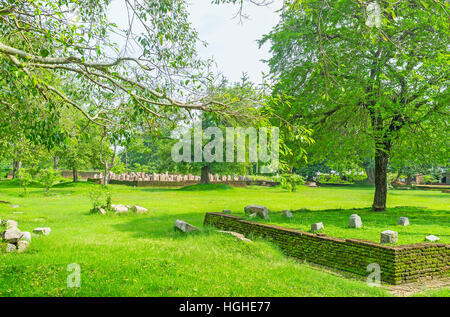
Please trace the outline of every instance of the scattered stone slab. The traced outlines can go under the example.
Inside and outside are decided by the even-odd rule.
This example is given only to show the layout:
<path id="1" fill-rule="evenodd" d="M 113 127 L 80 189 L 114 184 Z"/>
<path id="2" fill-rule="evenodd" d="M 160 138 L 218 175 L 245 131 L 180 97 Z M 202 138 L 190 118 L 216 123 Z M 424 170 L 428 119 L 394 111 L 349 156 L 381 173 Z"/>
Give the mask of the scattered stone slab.
<path id="1" fill-rule="evenodd" d="M 282 210 L 282 217 L 287 218 L 293 218 L 293 215 L 291 211 L 287 210 Z"/>
<path id="2" fill-rule="evenodd" d="M 8 243 L 5 247 L 5 252 L 8 253 L 15 252 L 17 248 L 15 244 Z"/>
<path id="3" fill-rule="evenodd" d="M 9 206 L 12 208 L 18 208 L 21 206 L 14 204 L 10 204 Z"/>
<path id="4" fill-rule="evenodd" d="M 398 241 L 398 233 L 394 231 L 390 230 L 386 230 L 382 232 L 381 231 L 380 242 L 380 243 L 384 244 L 385 243 L 397 243 Z"/>
<path id="5" fill-rule="evenodd" d="M 99 208 L 98 211 L 100 214 L 105 215 L 106 214 L 106 210 L 103 208 Z"/>
<path id="6" fill-rule="evenodd" d="M 256 215 L 260 217 L 266 219 L 264 220 L 269 220 L 269 211 L 267 207 L 259 205 L 249 205 L 244 208 L 245 213 L 253 214 L 256 213 Z"/>
<path id="7" fill-rule="evenodd" d="M 231 214 L 232 213 L 231 210 L 225 209 L 224 210 L 223 208 L 222 213 Z"/>
<path id="8" fill-rule="evenodd" d="M 242 234 L 236 232 L 230 231 L 223 231 L 219 230 L 218 232 L 228 234 L 230 234 L 242 241 L 249 242 L 253 242 L 249 239 L 248 239 Z"/>
<path id="9" fill-rule="evenodd" d="M 47 227 L 43 227 L 41 228 L 37 228 L 33 229 L 33 233 L 39 235 L 44 235 L 48 236 L 50 234 L 51 230 L 51 228 Z"/>
<path id="10" fill-rule="evenodd" d="M 318 222 L 320 223 L 315 223 L 311 224 L 311 231 L 313 232 L 321 230 L 325 229 L 324 228 L 324 226 L 322 222 Z"/>
<path id="11" fill-rule="evenodd" d="M 398 223 L 398 225 L 404 226 L 408 226 L 409 225 L 409 221 L 408 217 L 400 217 Z"/>
<path id="12" fill-rule="evenodd" d="M 115 213 L 125 213 L 129 211 L 129 208 L 126 206 L 119 204 L 121 205 L 111 205 L 111 206 L 113 209 Z"/>
<path id="13" fill-rule="evenodd" d="M 308 182 L 307 181 L 306 186 L 313 188 L 319 187 L 318 186 L 316 182 Z"/>
<path id="14" fill-rule="evenodd" d="M 7 229 L 12 228 L 17 228 L 18 226 L 18 222 L 14 220 L 7 220 L 6 223 L 6 227 Z"/>
<path id="15" fill-rule="evenodd" d="M 24 214 L 24 212 L 13 212 L 13 214 Z"/>
<path id="16" fill-rule="evenodd" d="M 18 253 L 26 252 L 29 248 L 29 242 L 25 240 L 20 240 L 19 242 L 18 240 L 16 247 L 17 245 L 17 249 Z"/>
<path id="17" fill-rule="evenodd" d="M 18 242 L 22 236 L 22 233 L 18 228 L 14 227 L 13 228 L 7 229 L 7 230 L 3 232 L 2 237 L 3 240 L 9 243 L 13 244 Z"/>
<path id="18" fill-rule="evenodd" d="M 350 217 L 349 222 L 349 227 L 352 228 L 362 228 L 362 221 L 360 216 L 356 214 L 352 214 Z"/>
<path id="19" fill-rule="evenodd" d="M 137 205 L 135 205 L 130 208 L 131 211 L 136 213 L 139 214 L 144 214 L 148 212 L 149 211 L 145 208 Z"/>
<path id="20" fill-rule="evenodd" d="M 24 240 L 30 242 L 31 242 L 31 233 L 29 232 L 22 232 L 22 238 L 21 236 L 20 240 Z"/>
<path id="21" fill-rule="evenodd" d="M 184 221 L 180 220 L 176 220 L 175 225 L 175 229 L 180 230 L 178 231 L 184 232 L 186 233 L 195 231 L 199 230 L 198 228 Z"/>
<path id="22" fill-rule="evenodd" d="M 425 240 L 429 242 L 436 242 L 440 240 L 440 238 L 434 235 L 429 235 L 425 237 Z"/>

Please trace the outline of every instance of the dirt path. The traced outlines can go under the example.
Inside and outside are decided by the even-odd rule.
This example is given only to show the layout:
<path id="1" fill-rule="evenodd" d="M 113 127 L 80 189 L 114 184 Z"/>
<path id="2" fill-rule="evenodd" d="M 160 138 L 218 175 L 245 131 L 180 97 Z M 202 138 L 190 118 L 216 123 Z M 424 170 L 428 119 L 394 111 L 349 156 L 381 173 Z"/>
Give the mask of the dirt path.
<path id="1" fill-rule="evenodd" d="M 391 294 L 395 296 L 404 297 L 413 295 L 427 290 L 436 289 L 444 287 L 450 287 L 450 276 L 445 278 L 437 279 L 427 279 L 412 283 L 401 284 L 399 285 L 385 286 Z"/>

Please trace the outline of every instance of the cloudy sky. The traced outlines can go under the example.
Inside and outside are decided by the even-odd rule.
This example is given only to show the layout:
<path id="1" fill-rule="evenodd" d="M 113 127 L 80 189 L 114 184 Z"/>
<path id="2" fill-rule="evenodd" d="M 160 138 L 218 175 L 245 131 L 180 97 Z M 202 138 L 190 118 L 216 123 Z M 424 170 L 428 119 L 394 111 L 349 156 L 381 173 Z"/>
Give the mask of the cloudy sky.
<path id="1" fill-rule="evenodd" d="M 269 45 L 265 45 L 259 49 L 256 41 L 262 38 L 263 35 L 268 33 L 277 23 L 279 19 L 279 14 L 275 12 L 281 7 L 283 0 L 274 0 L 272 5 L 265 7 L 259 7 L 254 5 L 248 4 L 244 7 L 245 12 L 250 16 L 250 20 L 244 20 L 241 25 L 238 18 L 233 18 L 236 14 L 238 7 L 237 5 L 215 5 L 211 4 L 211 0 L 190 0 L 189 11 L 191 15 L 191 20 L 201 39 L 209 43 L 207 47 L 199 47 L 199 52 L 201 56 L 206 58 L 213 57 L 217 64 L 218 70 L 224 74 L 232 82 L 237 81 L 241 78 L 242 72 L 247 72 L 253 82 L 259 83 L 262 82 L 262 72 L 268 72 L 268 68 L 261 60 L 270 58 Z"/>

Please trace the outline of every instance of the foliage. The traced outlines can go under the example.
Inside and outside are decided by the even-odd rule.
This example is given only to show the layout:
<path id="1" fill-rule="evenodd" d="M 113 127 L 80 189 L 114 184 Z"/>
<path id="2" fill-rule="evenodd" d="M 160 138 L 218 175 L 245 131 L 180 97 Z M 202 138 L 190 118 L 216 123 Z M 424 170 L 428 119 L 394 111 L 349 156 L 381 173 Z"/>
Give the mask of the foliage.
<path id="1" fill-rule="evenodd" d="M 437 178 L 433 175 L 424 175 L 423 178 L 423 183 L 426 184 L 430 184 L 439 183 L 440 181 L 439 179 L 435 179 Z"/>
<path id="2" fill-rule="evenodd" d="M 31 174 L 24 169 L 20 169 L 18 172 L 18 178 L 17 176 L 18 182 L 20 187 L 19 188 L 23 191 L 19 194 L 22 196 L 27 196 L 28 194 L 28 187 L 31 183 L 32 182 L 32 178 Z"/>
<path id="3" fill-rule="evenodd" d="M 376 189 L 373 206 L 375 210 L 384 210 L 386 201 L 386 174 L 389 157 L 397 161 L 417 156 L 416 160 L 432 161 L 447 165 L 449 142 L 447 123 L 442 116 L 448 116 L 448 89 L 449 59 L 448 50 L 450 35 L 448 14 L 450 4 L 441 2 L 407 1 L 384 1 L 380 3 L 380 20 L 375 26 L 368 23 L 371 18 L 365 3 L 355 0 L 333 1 L 322 0 L 316 1 L 288 1 L 280 22 L 260 43 L 271 42 L 272 57 L 269 62 L 272 78 L 275 83 L 273 96 L 281 96 L 283 102 L 288 95 L 294 100 L 279 109 L 279 113 L 288 113 L 291 122 L 300 123 L 314 130 L 312 137 L 315 141 L 312 150 L 317 161 L 364 164 L 369 159 L 375 160 L 375 179 Z"/>
<path id="4" fill-rule="evenodd" d="M 274 177 L 274 181 L 279 181 L 282 188 L 289 190 L 291 192 L 295 192 L 299 184 L 300 185 L 301 185 L 305 183 L 305 181 L 302 176 L 294 174 L 282 174 L 277 177 Z"/>
<path id="5" fill-rule="evenodd" d="M 46 169 L 40 173 L 39 181 L 43 184 L 45 194 L 48 195 L 50 189 L 54 184 L 59 175 L 59 171 L 55 170 L 51 167 Z"/>
<path id="6" fill-rule="evenodd" d="M 105 186 L 100 186 L 92 188 L 89 192 L 89 195 L 88 195 L 92 205 L 92 207 L 90 211 L 92 213 L 97 213 L 99 209 L 105 207 L 106 204 L 109 207 L 111 207 L 111 197 Z"/>

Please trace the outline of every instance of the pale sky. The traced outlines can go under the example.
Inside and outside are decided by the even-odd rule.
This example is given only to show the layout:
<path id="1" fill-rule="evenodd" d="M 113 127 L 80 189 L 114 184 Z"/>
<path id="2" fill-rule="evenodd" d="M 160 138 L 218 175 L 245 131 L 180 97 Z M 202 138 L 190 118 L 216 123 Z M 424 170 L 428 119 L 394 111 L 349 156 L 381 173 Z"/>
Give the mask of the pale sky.
<path id="1" fill-rule="evenodd" d="M 270 58 L 269 47 L 268 43 L 259 49 L 256 41 L 262 38 L 263 35 L 269 33 L 279 20 L 279 14 L 274 12 L 282 7 L 283 0 L 274 0 L 272 5 L 265 7 L 260 7 L 250 4 L 246 4 L 244 8 L 245 13 L 249 14 L 250 19 L 244 20 L 242 24 L 239 24 L 239 17 L 233 19 L 238 9 L 238 5 L 226 4 L 215 5 L 211 4 L 211 0 L 190 0 L 189 11 L 191 15 L 191 22 L 199 34 L 200 39 L 209 43 L 207 47 L 199 47 L 199 55 L 205 58 L 213 57 L 217 64 L 218 70 L 222 73 L 232 82 L 239 81 L 243 72 L 247 72 L 251 80 L 256 83 L 262 83 L 262 72 L 268 73 L 268 66 L 260 60 Z"/>
<path id="2" fill-rule="evenodd" d="M 270 58 L 268 43 L 259 49 L 256 41 L 262 38 L 264 34 L 269 33 L 279 20 L 279 14 L 274 12 L 282 7 L 283 0 L 274 0 L 271 5 L 260 7 L 246 2 L 244 12 L 249 15 L 249 19 L 244 19 L 240 25 L 238 17 L 233 18 L 239 9 L 239 5 L 227 4 L 213 5 L 210 0 L 188 0 L 188 10 L 191 16 L 190 20 L 193 26 L 198 32 L 200 40 L 208 42 L 208 46 L 198 45 L 198 52 L 203 59 L 213 58 L 217 66 L 216 73 L 222 73 L 230 82 L 236 82 L 240 80 L 242 72 L 246 72 L 252 81 L 257 84 L 262 83 L 262 72 L 268 73 L 268 66 L 260 60 Z M 109 11 L 109 18 L 123 28 L 127 28 L 127 16 L 124 2 L 120 0 L 114 0 Z"/>

